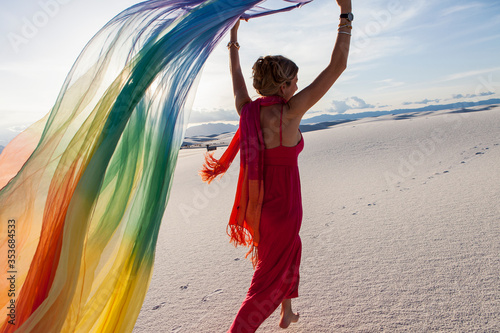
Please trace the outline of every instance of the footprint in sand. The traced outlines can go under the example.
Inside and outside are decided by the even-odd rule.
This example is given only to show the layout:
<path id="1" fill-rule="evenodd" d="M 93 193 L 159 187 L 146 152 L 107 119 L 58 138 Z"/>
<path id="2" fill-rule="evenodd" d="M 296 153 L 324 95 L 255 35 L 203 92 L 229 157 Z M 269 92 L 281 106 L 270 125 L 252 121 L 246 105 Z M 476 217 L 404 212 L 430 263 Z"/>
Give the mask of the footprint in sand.
<path id="1" fill-rule="evenodd" d="M 162 302 L 162 303 L 158 305 L 153 307 L 152 310 L 156 310 L 162 307 L 166 304 L 166 302 Z"/>
<path id="2" fill-rule="evenodd" d="M 204 302 L 208 301 L 210 297 L 221 293 L 223 292 L 223 289 L 217 289 L 211 293 L 207 295 L 202 298 L 202 302 Z"/>

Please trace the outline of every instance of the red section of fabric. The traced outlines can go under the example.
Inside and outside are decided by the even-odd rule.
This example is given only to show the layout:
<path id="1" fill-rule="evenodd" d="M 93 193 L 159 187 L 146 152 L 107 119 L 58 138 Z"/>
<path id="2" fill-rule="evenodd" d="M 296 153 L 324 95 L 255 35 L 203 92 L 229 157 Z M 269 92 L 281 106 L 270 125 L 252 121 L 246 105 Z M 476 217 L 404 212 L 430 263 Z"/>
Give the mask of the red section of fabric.
<path id="1" fill-rule="evenodd" d="M 260 235 L 258 250 L 258 262 L 246 297 L 231 327 L 228 332 L 255 332 L 262 322 L 271 315 L 284 299 L 298 297 L 299 273 L 302 246 L 299 234 L 302 218 L 302 207 L 300 181 L 297 158 L 304 146 L 303 137 L 295 147 L 282 146 L 264 150 L 264 165 L 263 174 L 264 192 L 259 229 Z"/>
<path id="2" fill-rule="evenodd" d="M 238 152 L 240 147 L 240 132 L 238 128 L 231 142 L 225 152 L 218 161 L 213 156 L 214 152 L 210 153 L 208 151 L 205 155 L 205 162 L 201 169 L 199 173 L 203 181 L 210 184 L 216 177 L 225 173 L 234 159 Z"/>
<path id="3" fill-rule="evenodd" d="M 262 205 L 264 198 L 264 153 L 265 147 L 260 122 L 260 107 L 286 102 L 283 98 L 276 96 L 265 96 L 245 105 L 242 109 L 239 128 L 226 151 L 218 161 L 209 154 L 205 155 L 205 163 L 200 173 L 204 181 L 210 182 L 216 177 L 223 174 L 228 168 L 238 151 L 240 149 L 240 171 L 235 199 L 227 229 L 230 240 L 235 246 L 242 245 L 251 247 L 247 255 L 251 254 L 252 263 L 256 266 L 258 259 L 259 227 Z"/>
<path id="4" fill-rule="evenodd" d="M 283 109 L 283 105 L 281 106 L 280 115 L 280 124 L 279 129 L 280 135 L 279 133 L 280 137 L 280 146 L 282 146 L 282 123 Z"/>

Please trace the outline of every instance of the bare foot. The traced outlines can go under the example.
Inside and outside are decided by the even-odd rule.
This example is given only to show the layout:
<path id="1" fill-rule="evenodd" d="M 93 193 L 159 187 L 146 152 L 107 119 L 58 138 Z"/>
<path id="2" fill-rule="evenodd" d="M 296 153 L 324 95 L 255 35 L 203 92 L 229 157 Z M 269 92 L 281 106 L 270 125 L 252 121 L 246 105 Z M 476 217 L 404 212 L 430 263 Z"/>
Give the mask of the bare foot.
<path id="1" fill-rule="evenodd" d="M 279 326 L 282 328 L 286 328 L 291 324 L 289 323 L 294 323 L 298 321 L 299 319 L 299 313 L 296 313 L 296 314 L 291 311 L 283 311 L 282 309 L 281 314 L 281 316 Z"/>

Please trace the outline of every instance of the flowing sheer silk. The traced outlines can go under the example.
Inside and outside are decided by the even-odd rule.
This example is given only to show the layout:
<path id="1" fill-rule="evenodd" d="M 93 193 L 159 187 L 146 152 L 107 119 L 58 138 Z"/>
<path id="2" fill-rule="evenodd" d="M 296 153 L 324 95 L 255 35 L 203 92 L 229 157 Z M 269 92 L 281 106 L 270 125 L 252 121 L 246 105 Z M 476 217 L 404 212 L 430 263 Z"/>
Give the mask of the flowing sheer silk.
<path id="1" fill-rule="evenodd" d="M 72 68 L 50 113 L 11 141 L 0 155 L 0 253 L 13 255 L 1 263 L 0 294 L 1 332 L 131 332 L 140 310 L 150 282 L 158 232 L 167 202 L 177 156 L 184 134 L 197 79 L 208 56 L 240 16 L 250 18 L 277 12 L 255 6 L 264 1 L 180 0 L 156 1 L 150 0 L 133 6 L 118 15 L 102 28 L 86 46 Z M 294 4 L 277 11 L 288 10 L 308 1 L 286 1 Z"/>

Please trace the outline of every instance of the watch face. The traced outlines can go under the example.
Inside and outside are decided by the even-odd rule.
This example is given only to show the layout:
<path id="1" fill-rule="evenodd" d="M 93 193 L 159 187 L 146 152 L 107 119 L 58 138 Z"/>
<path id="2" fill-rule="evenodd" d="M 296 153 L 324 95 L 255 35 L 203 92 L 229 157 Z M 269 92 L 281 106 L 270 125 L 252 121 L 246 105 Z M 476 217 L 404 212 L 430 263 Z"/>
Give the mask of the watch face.
<path id="1" fill-rule="evenodd" d="M 340 16 L 341 18 L 345 18 L 350 21 L 353 21 L 353 17 L 354 17 L 352 13 L 347 13 L 345 14 L 341 14 Z"/>

